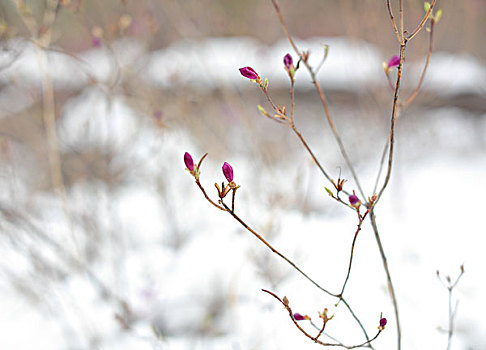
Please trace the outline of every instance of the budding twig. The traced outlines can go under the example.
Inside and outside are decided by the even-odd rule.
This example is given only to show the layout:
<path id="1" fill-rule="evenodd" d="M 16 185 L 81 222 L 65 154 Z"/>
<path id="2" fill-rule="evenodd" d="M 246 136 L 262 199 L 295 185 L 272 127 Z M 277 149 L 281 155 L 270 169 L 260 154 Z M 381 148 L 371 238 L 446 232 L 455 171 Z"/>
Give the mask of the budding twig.
<path id="1" fill-rule="evenodd" d="M 363 190 L 353 165 L 348 155 L 341 138 L 334 124 L 333 118 L 332 118 L 326 97 L 316 77 L 316 73 L 315 72 L 308 62 L 308 55 L 300 51 L 297 47 L 292 37 L 289 32 L 279 6 L 277 0 L 272 0 L 272 2 L 280 22 L 288 41 L 305 66 L 311 76 L 312 83 L 313 83 L 323 106 L 328 123 L 335 139 L 338 144 L 341 153 L 347 165 L 351 172 L 353 178 L 363 198 L 366 197 Z M 330 181 L 331 181 L 329 177 L 325 176 Z"/>
<path id="2" fill-rule="evenodd" d="M 273 297 L 281 303 L 288 312 L 290 317 L 294 324 L 299 330 L 303 334 L 314 342 L 324 346 L 329 346 L 342 347 L 346 349 L 353 349 L 367 346 L 368 347 L 372 348 L 371 343 L 373 341 L 379 336 L 383 329 L 384 328 L 380 328 L 374 337 L 360 344 L 348 346 L 344 344 L 333 339 L 337 343 L 327 343 L 322 341 L 318 339 L 324 332 L 325 327 L 327 323 L 332 317 L 328 318 L 324 315 L 323 322 L 323 326 L 319 329 L 319 333 L 314 337 L 301 327 L 296 320 L 293 315 L 294 315 L 290 306 L 289 300 L 285 297 L 282 299 L 272 292 L 264 289 L 261 290 L 266 293 L 267 293 Z"/>

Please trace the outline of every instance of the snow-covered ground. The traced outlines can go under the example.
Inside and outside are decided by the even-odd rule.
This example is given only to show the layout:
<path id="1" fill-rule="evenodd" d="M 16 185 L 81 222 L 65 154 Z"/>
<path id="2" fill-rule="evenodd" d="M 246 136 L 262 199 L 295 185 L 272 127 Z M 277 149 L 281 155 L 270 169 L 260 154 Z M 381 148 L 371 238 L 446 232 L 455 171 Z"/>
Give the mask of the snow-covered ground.
<path id="1" fill-rule="evenodd" d="M 271 87 L 286 84 L 280 61 L 289 48 L 283 41 L 269 48 L 247 38 L 216 39 L 199 42 L 179 42 L 160 52 L 146 53 L 141 45 L 128 42 L 118 43 L 112 51 L 97 49 L 82 55 L 83 63 L 74 63 L 71 58 L 53 52 L 52 72 L 56 87 L 83 89 L 64 104 L 59 128 L 60 150 L 100 148 L 114 152 L 108 167 L 114 174 L 124 168 L 126 176 L 115 186 L 99 181 L 79 181 L 68 189 L 66 204 L 51 192 L 29 192 L 29 183 L 4 174 L 23 174 L 14 163 L 2 169 L 2 219 L 0 301 L 0 345 L 6 349 L 245 349 L 317 348 L 297 331 L 280 305 L 261 291 L 263 287 L 289 299 L 294 310 L 317 318 L 317 312 L 327 307 L 336 315 L 326 330 L 347 344 L 362 342 L 362 336 L 344 309 L 311 285 L 229 217 L 206 202 L 182 164 L 182 154 L 188 150 L 196 159 L 206 152 L 194 139 L 188 126 L 177 125 L 160 132 L 121 97 L 106 95 L 106 88 L 117 81 L 119 72 L 109 64 L 113 58 L 122 69 L 136 72 L 144 80 L 171 90 L 186 85 L 205 90 L 225 86 L 240 88 L 249 84 L 236 73 L 238 67 L 250 65 L 269 78 Z M 447 329 L 447 291 L 436 278 L 436 270 L 455 277 L 463 263 L 467 272 L 453 293 L 458 302 L 453 349 L 486 349 L 484 310 L 485 302 L 483 201 L 486 196 L 486 119 L 484 115 L 470 115 L 457 109 L 436 109 L 404 117 L 398 139 L 394 173 L 389 188 L 377 208 L 377 218 L 399 299 L 405 349 L 445 349 L 448 335 L 437 328 Z M 344 278 L 356 221 L 355 215 L 337 206 L 324 192 L 324 182 L 294 139 L 293 151 L 277 155 L 271 169 L 244 150 L 225 160 L 210 155 L 203 165 L 202 181 L 214 199 L 213 183 L 222 181 L 221 164 L 224 160 L 234 165 L 235 181 L 242 185 L 236 205 L 243 218 L 323 286 L 337 292 Z M 386 281 L 371 227 L 367 221 L 358 239 L 354 264 L 346 296 L 370 333 L 375 333 L 381 311 L 390 323 L 376 341 L 376 349 L 393 349 L 395 342 L 393 312 L 386 289 Z M 370 45 L 339 38 L 318 38 L 299 44 L 315 53 L 330 44 L 329 56 L 320 75 L 330 88 L 357 90 L 368 84 L 382 84 L 381 62 L 388 58 Z M 485 94 L 486 68 L 473 57 L 434 54 L 426 89 L 448 94 L 465 93 Z M 9 114 L 30 104 L 26 97 L 20 107 L 11 103 L 23 87 L 37 84 L 42 75 L 36 68 L 36 51 L 29 47 L 18 61 L 0 75 L 1 81 L 16 80 L 16 84 L 0 94 L 1 104 Z M 323 140 L 318 131 L 309 135 L 309 140 L 324 156 L 333 139 Z M 286 198 L 299 198 L 298 189 L 313 208 L 303 213 L 299 205 L 285 205 Z M 360 166 L 365 183 L 371 183 L 377 164 Z M 85 86 L 87 76 L 78 69 L 80 64 L 100 81 L 98 86 Z M 413 72 L 419 72 L 420 62 L 407 62 Z M 310 87 L 303 74 L 298 87 L 304 89 Z M 285 193 L 283 197 L 272 199 L 272 193 Z M 369 152 L 379 155 L 382 150 L 371 148 Z M 368 147 L 365 136 L 360 153 Z M 341 160 L 344 176 L 350 178 Z"/>

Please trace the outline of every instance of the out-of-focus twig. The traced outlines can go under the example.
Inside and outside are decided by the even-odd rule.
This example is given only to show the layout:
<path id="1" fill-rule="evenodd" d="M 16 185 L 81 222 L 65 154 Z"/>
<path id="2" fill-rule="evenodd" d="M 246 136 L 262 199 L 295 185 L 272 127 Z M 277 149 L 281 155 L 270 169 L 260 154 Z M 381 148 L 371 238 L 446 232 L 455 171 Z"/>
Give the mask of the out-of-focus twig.
<path id="1" fill-rule="evenodd" d="M 452 307 L 452 294 L 454 289 L 465 272 L 463 264 L 460 267 L 460 273 L 453 283 L 449 275 L 445 277 L 445 283 L 442 279 L 438 270 L 437 272 L 437 276 L 439 280 L 442 284 L 448 291 L 448 331 L 447 329 L 448 337 L 448 341 L 447 350 L 450 350 L 452 342 L 452 339 L 454 331 L 454 321 L 457 309 L 458 302 L 456 302 L 456 306 Z"/>

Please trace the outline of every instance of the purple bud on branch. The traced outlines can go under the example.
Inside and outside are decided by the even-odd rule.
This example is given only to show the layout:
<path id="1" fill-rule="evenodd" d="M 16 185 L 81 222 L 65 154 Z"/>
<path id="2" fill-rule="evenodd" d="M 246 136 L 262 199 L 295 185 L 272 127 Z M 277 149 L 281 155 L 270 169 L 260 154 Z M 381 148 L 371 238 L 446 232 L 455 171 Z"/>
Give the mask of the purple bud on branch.
<path id="1" fill-rule="evenodd" d="M 305 320 L 305 317 L 299 313 L 294 313 L 294 315 L 293 316 L 296 321 L 300 321 Z"/>
<path id="2" fill-rule="evenodd" d="M 255 80 L 259 78 L 259 76 L 255 70 L 253 68 L 249 67 L 242 67 L 244 68 L 240 68 L 239 70 L 242 76 L 251 80 Z"/>
<path id="3" fill-rule="evenodd" d="M 185 152 L 184 157 L 184 162 L 187 168 L 190 172 L 194 171 L 194 164 L 192 156 L 187 152 Z"/>
<path id="4" fill-rule="evenodd" d="M 395 55 L 391 57 L 387 64 L 388 68 L 394 67 L 398 67 L 400 62 L 400 57 L 399 55 Z"/>
<path id="5" fill-rule="evenodd" d="M 225 161 L 222 167 L 222 170 L 224 175 L 228 182 L 232 182 L 233 180 L 233 170 L 231 166 L 231 165 L 226 162 Z"/>
<path id="6" fill-rule="evenodd" d="M 352 206 L 356 206 L 360 204 L 360 200 L 359 199 L 355 194 L 353 190 L 353 194 L 349 196 L 349 201 Z"/>
<path id="7" fill-rule="evenodd" d="M 293 59 L 291 55 L 290 54 L 286 54 L 284 57 L 283 61 L 286 69 L 289 70 L 290 70 L 292 65 L 293 65 Z"/>
<path id="8" fill-rule="evenodd" d="M 387 319 L 385 318 L 381 318 L 380 321 L 380 327 L 378 328 L 383 329 L 384 329 L 387 323 Z"/>

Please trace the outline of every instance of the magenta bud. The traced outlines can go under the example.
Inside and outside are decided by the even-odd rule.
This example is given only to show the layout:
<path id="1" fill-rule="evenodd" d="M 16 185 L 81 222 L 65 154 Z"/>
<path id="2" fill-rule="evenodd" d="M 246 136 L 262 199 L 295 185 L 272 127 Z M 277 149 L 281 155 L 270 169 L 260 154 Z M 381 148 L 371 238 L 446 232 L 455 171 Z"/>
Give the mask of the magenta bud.
<path id="1" fill-rule="evenodd" d="M 356 206 L 360 204 L 360 200 L 359 199 L 355 194 L 353 190 L 353 194 L 349 196 L 349 201 L 352 206 Z"/>
<path id="2" fill-rule="evenodd" d="M 225 161 L 222 167 L 222 170 L 224 175 L 228 182 L 232 182 L 233 180 L 233 170 L 231 166 L 231 165 L 226 162 Z"/>
<path id="3" fill-rule="evenodd" d="M 305 317 L 303 316 L 299 313 L 294 313 L 294 315 L 293 316 L 296 321 L 300 321 L 305 320 Z"/>
<path id="4" fill-rule="evenodd" d="M 101 38 L 97 37 L 93 37 L 91 41 L 92 45 L 92 46 L 96 47 L 100 47 L 102 43 L 101 40 Z"/>
<path id="5" fill-rule="evenodd" d="M 399 55 L 395 55 L 391 57 L 387 64 L 388 68 L 394 67 L 398 67 L 400 62 L 400 57 Z"/>
<path id="6" fill-rule="evenodd" d="M 380 327 L 383 328 L 385 327 L 387 323 L 387 319 L 385 318 L 381 318 L 380 321 Z"/>
<path id="7" fill-rule="evenodd" d="M 194 163 L 191 155 L 187 152 L 185 152 L 184 157 L 184 162 L 188 170 L 192 172 L 193 170 L 194 172 Z"/>
<path id="8" fill-rule="evenodd" d="M 242 76 L 249 79 L 254 80 L 258 79 L 259 77 L 255 70 L 253 68 L 249 67 L 242 67 L 244 68 L 240 68 L 239 70 Z"/>
<path id="9" fill-rule="evenodd" d="M 283 61 L 285 66 L 287 70 L 290 70 L 292 65 L 293 65 L 293 60 L 291 55 L 290 54 L 286 54 L 284 57 Z"/>

